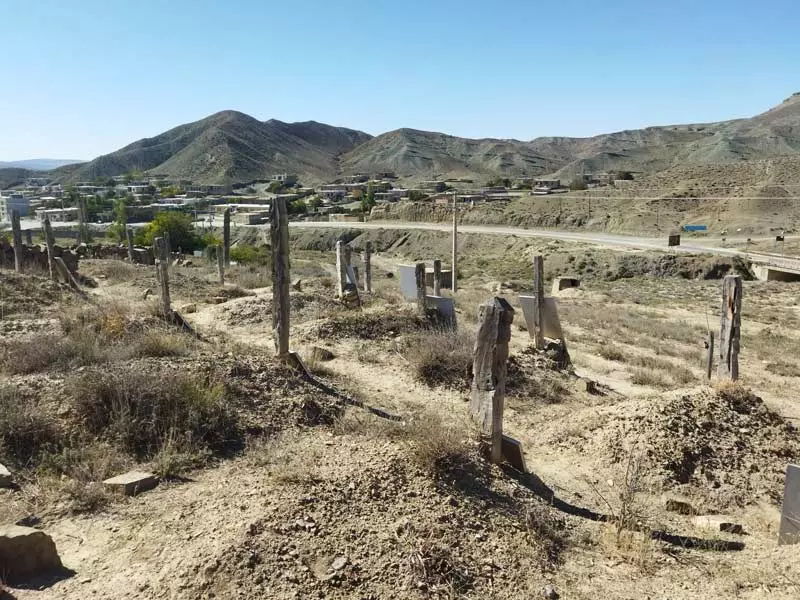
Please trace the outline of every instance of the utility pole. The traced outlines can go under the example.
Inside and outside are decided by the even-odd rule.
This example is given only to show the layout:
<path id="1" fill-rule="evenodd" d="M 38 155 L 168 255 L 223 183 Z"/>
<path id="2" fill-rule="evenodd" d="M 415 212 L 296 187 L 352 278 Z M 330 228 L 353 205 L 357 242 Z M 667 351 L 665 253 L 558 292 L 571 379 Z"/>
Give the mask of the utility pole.
<path id="1" fill-rule="evenodd" d="M 452 239 L 452 268 L 451 281 L 452 283 L 451 288 L 454 295 L 457 291 L 457 214 L 456 193 L 454 190 L 453 195 L 453 216 Z"/>

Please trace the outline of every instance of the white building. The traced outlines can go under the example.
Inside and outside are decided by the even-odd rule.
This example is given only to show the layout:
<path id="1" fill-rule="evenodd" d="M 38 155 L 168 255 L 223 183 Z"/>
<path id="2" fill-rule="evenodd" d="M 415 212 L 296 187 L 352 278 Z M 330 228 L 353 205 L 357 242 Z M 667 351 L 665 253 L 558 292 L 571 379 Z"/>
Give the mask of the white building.
<path id="1" fill-rule="evenodd" d="M 45 218 L 49 218 L 50 222 L 70 222 L 78 220 L 78 207 L 69 207 L 71 208 L 40 209 L 36 211 L 37 218 L 42 222 L 44 222 Z"/>

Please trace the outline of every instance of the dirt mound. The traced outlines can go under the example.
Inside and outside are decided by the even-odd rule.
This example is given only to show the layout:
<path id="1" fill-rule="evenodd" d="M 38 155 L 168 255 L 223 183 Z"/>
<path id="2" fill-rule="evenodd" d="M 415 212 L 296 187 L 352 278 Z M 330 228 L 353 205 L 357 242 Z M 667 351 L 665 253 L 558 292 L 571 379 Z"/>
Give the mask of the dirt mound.
<path id="1" fill-rule="evenodd" d="M 715 392 L 708 391 L 669 399 L 647 415 L 636 415 L 620 425 L 619 437 L 613 441 L 613 455 L 621 461 L 630 449 L 638 445 L 643 451 L 647 469 L 654 472 L 665 487 L 687 486 L 699 492 L 704 499 L 720 509 L 734 504 L 745 505 L 765 496 L 775 503 L 780 503 L 786 464 L 800 459 L 800 434 L 796 427 L 765 406 L 762 400 L 740 386 L 730 386 Z"/>
<path id="2" fill-rule="evenodd" d="M 432 325 L 427 319 L 419 315 L 408 312 L 398 312 L 394 313 L 356 313 L 330 319 L 316 328 L 316 335 L 322 339 L 354 338 L 371 340 L 390 339 L 403 334 L 416 332 L 429 329 Z"/>
<path id="3" fill-rule="evenodd" d="M 189 567 L 185 578 L 194 582 L 195 597 L 300 598 L 427 598 L 476 597 L 532 597 L 544 584 L 543 572 L 557 560 L 565 538 L 566 522 L 526 490 L 497 475 L 479 458 L 456 467 L 438 480 L 409 463 L 407 456 L 395 446 L 377 450 L 374 443 L 345 444 L 332 441 L 326 452 L 336 456 L 335 473 L 325 472 L 282 489 L 265 503 L 265 517 L 249 524 L 240 542 L 215 554 L 206 563 Z"/>
<path id="4" fill-rule="evenodd" d="M 616 267 L 607 278 L 611 280 L 643 276 L 670 277 L 679 277 L 685 279 L 703 279 L 707 280 L 720 279 L 726 275 L 735 273 L 742 275 L 745 280 L 752 280 L 754 276 L 748 263 L 737 257 L 725 258 L 703 255 L 695 256 L 675 255 L 630 254 L 619 256 Z"/>
<path id="5" fill-rule="evenodd" d="M 228 325 L 239 326 L 266 323 L 271 323 L 272 315 L 272 300 L 268 297 L 259 297 L 247 301 L 228 304 L 222 307 L 222 314 Z M 290 298 L 290 309 L 293 322 L 300 322 L 320 318 L 341 305 L 337 301 L 329 297 L 304 293 L 291 293 Z"/>
<path id="6" fill-rule="evenodd" d="M 46 277 L 32 274 L 19 274 L 10 270 L 3 270 L 0 280 L 0 318 L 4 318 L 14 315 L 23 315 L 27 318 L 46 315 L 56 308 L 70 303 L 75 298 L 75 294 L 67 285 L 55 282 Z"/>

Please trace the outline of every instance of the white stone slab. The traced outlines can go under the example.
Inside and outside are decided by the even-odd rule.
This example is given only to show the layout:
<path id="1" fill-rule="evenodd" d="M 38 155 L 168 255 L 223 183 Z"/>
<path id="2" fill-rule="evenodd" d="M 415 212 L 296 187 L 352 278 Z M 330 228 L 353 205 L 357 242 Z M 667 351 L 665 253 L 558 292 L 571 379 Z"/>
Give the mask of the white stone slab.
<path id="1" fill-rule="evenodd" d="M 127 496 L 131 496 L 152 489 L 158 485 L 158 479 L 154 474 L 143 472 L 132 471 L 127 473 L 107 479 L 102 483 L 107 487 L 120 492 Z"/>
<path id="2" fill-rule="evenodd" d="M 402 294 L 405 299 L 415 301 L 417 300 L 417 293 L 416 280 L 415 265 L 399 265 L 399 276 L 401 291 Z"/>
<path id="3" fill-rule="evenodd" d="M 796 544 L 800 543 L 800 466 L 789 464 L 787 468 L 779 534 L 779 545 L 783 545 Z"/>
<path id="4" fill-rule="evenodd" d="M 432 309 L 436 309 L 440 316 L 444 321 L 449 322 L 455 327 L 456 317 L 454 299 L 452 298 L 430 295 L 426 295 L 425 300 L 426 308 Z"/>
<path id="5" fill-rule="evenodd" d="M 552 339 L 564 339 L 563 333 L 558 315 L 556 299 L 551 297 L 545 297 L 543 304 L 543 336 Z M 535 296 L 520 296 L 520 302 L 528 331 L 530 337 L 533 338 L 534 332 L 533 318 L 535 303 Z"/>

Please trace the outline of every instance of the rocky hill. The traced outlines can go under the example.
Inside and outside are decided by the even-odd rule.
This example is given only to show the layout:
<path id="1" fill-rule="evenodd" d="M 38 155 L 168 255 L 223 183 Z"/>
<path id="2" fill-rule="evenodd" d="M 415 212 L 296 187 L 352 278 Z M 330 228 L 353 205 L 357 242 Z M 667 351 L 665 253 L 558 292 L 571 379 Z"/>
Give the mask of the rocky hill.
<path id="1" fill-rule="evenodd" d="M 800 155 L 800 94 L 795 94 L 779 105 L 753 118 L 702 124 L 663 126 L 617 132 L 588 138 L 547 137 L 527 141 L 496 139 L 471 139 L 411 129 L 400 129 L 374 137 L 362 132 L 313 122 L 289 123 L 273 120 L 263 122 L 236 111 L 225 111 L 196 122 L 179 126 L 156 137 L 140 140 L 120 150 L 81 165 L 65 167 L 56 171 L 63 180 L 94 179 L 138 170 L 155 172 L 206 183 L 232 183 L 264 178 L 282 171 L 297 173 L 306 182 L 328 181 L 344 173 L 392 171 L 405 178 L 512 176 L 554 174 L 566 180 L 577 173 L 627 170 L 640 174 L 662 173 L 673 169 L 690 169 L 716 165 L 738 165 L 746 162 Z"/>

